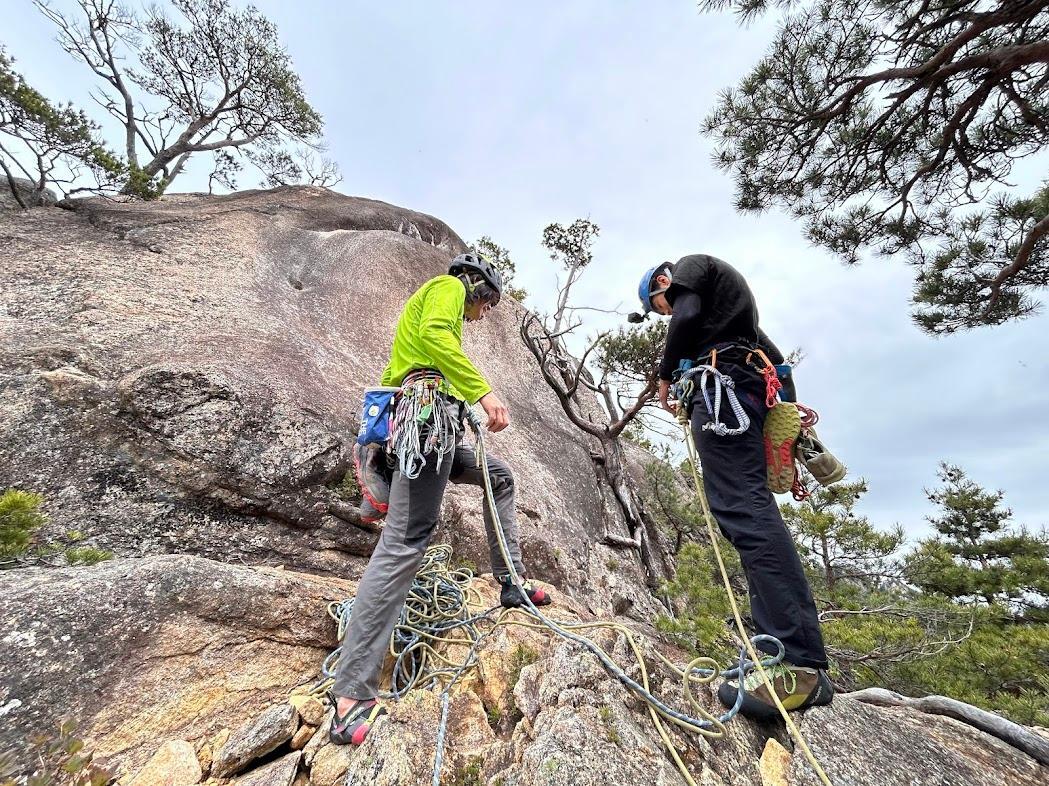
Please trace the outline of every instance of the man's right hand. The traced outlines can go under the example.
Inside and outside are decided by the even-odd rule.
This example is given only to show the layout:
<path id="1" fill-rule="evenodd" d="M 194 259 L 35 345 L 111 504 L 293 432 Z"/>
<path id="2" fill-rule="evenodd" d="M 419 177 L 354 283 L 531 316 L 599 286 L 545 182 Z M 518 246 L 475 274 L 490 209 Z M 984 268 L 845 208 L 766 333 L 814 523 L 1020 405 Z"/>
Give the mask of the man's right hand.
<path id="1" fill-rule="evenodd" d="M 490 392 L 481 398 L 479 402 L 487 416 L 487 430 L 491 432 L 498 432 L 506 428 L 509 424 L 509 413 L 507 408 L 493 392 Z"/>
<path id="2" fill-rule="evenodd" d="M 658 400 L 661 407 L 672 414 L 677 415 L 678 404 L 676 400 L 670 401 L 669 396 L 671 383 L 669 381 L 660 379 L 658 387 Z"/>

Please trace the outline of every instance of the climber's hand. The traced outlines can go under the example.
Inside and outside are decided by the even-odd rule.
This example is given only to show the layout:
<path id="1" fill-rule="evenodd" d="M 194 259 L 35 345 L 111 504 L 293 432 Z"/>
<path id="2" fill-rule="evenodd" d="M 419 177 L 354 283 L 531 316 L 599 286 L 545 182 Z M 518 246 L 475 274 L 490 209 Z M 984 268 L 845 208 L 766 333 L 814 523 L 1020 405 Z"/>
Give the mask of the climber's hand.
<path id="1" fill-rule="evenodd" d="M 487 430 L 491 432 L 498 432 L 506 428 L 509 424 L 509 413 L 507 408 L 493 392 L 490 392 L 482 397 L 479 402 L 488 418 L 487 425 Z"/>
<path id="2" fill-rule="evenodd" d="M 672 414 L 677 415 L 678 401 L 668 401 L 670 387 L 671 383 L 669 381 L 660 379 L 658 389 L 659 404 L 664 409 Z"/>

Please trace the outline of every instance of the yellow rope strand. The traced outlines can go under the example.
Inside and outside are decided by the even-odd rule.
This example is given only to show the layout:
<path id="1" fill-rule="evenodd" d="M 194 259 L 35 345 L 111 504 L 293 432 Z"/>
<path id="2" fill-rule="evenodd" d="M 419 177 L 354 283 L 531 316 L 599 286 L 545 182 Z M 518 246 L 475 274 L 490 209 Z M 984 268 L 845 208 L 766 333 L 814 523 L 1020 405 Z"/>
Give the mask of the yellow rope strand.
<path id="1" fill-rule="evenodd" d="M 763 680 L 769 694 L 772 698 L 790 733 L 817 775 L 825 786 L 832 786 L 831 781 L 815 757 L 801 732 L 791 718 L 780 700 L 768 675 L 746 632 L 718 543 L 718 536 L 698 469 L 699 464 L 698 455 L 691 429 L 684 419 L 684 411 L 679 409 L 679 420 L 685 433 L 690 465 L 701 505 L 709 538 L 714 551 L 722 579 L 730 604 L 737 629 L 751 659 Z M 740 675 L 741 683 L 744 675 Z"/>

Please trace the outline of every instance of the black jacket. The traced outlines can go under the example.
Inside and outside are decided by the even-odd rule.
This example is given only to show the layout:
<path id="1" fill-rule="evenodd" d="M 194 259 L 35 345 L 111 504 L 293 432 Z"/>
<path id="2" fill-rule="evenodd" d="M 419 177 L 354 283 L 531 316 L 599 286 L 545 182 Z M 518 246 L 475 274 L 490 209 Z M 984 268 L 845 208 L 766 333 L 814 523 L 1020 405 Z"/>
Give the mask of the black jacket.
<path id="1" fill-rule="evenodd" d="M 681 359 L 696 359 L 708 353 L 713 346 L 723 342 L 746 342 L 760 346 L 773 363 L 783 363 L 782 353 L 759 326 L 756 301 L 744 277 L 725 261 L 704 254 L 684 256 L 673 266 L 671 286 L 665 295 L 674 310 L 663 357 L 660 367 L 660 379 L 670 380 Z"/>

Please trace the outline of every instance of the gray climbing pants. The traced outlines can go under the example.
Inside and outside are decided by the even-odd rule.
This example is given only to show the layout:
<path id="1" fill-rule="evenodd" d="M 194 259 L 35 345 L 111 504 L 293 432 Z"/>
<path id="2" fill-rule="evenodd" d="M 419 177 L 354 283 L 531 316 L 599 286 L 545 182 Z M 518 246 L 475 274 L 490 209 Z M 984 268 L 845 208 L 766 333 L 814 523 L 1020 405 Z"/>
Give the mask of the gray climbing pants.
<path id="1" fill-rule="evenodd" d="M 396 471 L 392 481 L 388 512 L 382 533 L 358 586 L 350 621 L 343 638 L 333 692 L 338 697 L 369 699 L 378 695 L 383 662 L 404 603 L 438 520 L 443 496 L 448 481 L 484 487 L 483 472 L 477 465 L 473 448 L 458 444 L 452 457 L 446 455 L 438 470 L 435 456 L 431 455 L 417 479 L 409 480 Z M 524 576 L 515 515 L 513 478 L 508 467 L 497 458 L 489 456 L 487 461 L 497 509 L 515 569 Z M 493 573 L 497 576 L 508 572 L 495 533 L 493 517 L 485 494 L 484 517 Z"/>

